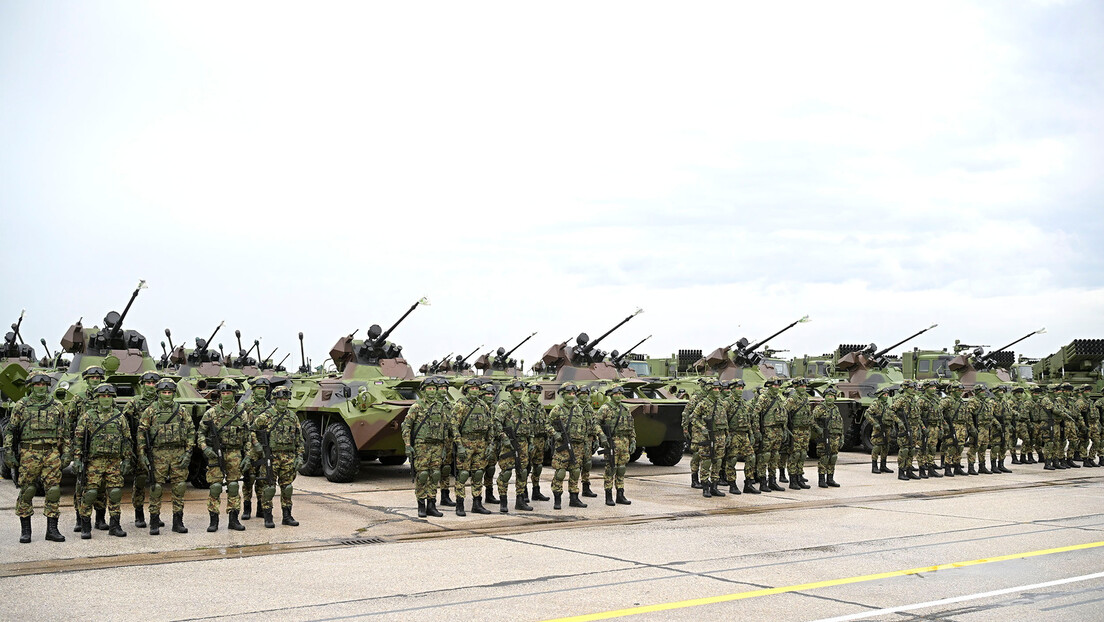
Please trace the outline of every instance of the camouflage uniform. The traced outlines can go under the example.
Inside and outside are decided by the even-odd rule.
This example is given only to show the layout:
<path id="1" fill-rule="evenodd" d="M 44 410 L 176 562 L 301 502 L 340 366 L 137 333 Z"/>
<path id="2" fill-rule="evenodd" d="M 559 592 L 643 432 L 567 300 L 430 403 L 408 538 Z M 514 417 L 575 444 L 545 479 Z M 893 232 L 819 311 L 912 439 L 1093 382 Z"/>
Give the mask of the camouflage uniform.
<path id="1" fill-rule="evenodd" d="M 31 517 L 34 513 L 32 503 L 39 478 L 46 490 L 44 510 L 48 525 L 47 540 L 64 541 L 56 526 L 59 515 L 60 488 L 62 463 L 68 461 L 70 446 L 66 420 L 62 405 L 49 395 L 49 378 L 42 374 L 34 374 L 28 382 L 32 387 L 31 392 L 14 405 L 4 436 L 4 455 L 10 466 L 18 466 L 16 513 L 22 525 L 21 543 L 29 543 L 31 538 Z M 20 437 L 19 446 L 15 446 L 16 431 Z"/>
<path id="2" fill-rule="evenodd" d="M 1084 462 L 1082 466 L 1091 467 L 1096 467 L 1095 457 L 1099 454 L 1100 432 L 1098 420 L 1094 413 L 1087 389 L 1091 388 L 1086 385 L 1082 394 L 1075 397 L 1072 404 L 1072 409 L 1074 416 L 1081 425 L 1084 431 L 1081 437 L 1080 442 Z"/>
<path id="3" fill-rule="evenodd" d="M 937 393 L 938 384 L 934 381 L 927 381 L 924 385 L 924 389 L 916 401 L 923 424 L 920 451 L 918 462 L 921 471 L 926 470 L 929 477 L 940 477 L 944 475 L 935 469 L 935 456 L 940 439 L 943 435 L 944 423 L 942 412 L 940 408 L 941 400 Z"/>
<path id="4" fill-rule="evenodd" d="M 1014 433 L 1015 406 L 1006 386 L 997 387 L 997 392 L 993 401 L 994 405 L 991 432 L 990 460 L 992 473 L 1010 473 L 1011 471 L 1004 465 L 1005 457 L 1008 452 L 1009 440 Z"/>
<path id="5" fill-rule="evenodd" d="M 498 457 L 499 475 L 497 479 L 497 487 L 500 498 L 500 513 L 508 513 L 508 493 L 511 474 L 516 472 L 515 483 L 515 510 L 532 510 L 525 498 L 525 490 L 528 480 L 528 465 L 531 423 L 529 419 L 530 411 L 522 401 L 526 386 L 523 381 L 516 381 L 507 386 L 509 396 L 500 401 L 494 413 L 494 435 L 498 440 L 501 448 Z"/>
<path id="6" fill-rule="evenodd" d="M 236 530 L 245 530 L 238 520 L 241 503 L 239 483 L 242 477 L 242 472 L 251 466 L 249 456 L 252 451 L 253 439 L 249 426 L 243 416 L 243 411 L 235 407 L 231 389 L 226 381 L 218 387 L 224 398 L 215 406 L 207 410 L 202 417 L 197 432 L 197 444 L 208 460 L 206 479 L 211 484 L 207 506 L 211 522 L 208 531 L 217 531 L 223 484 L 226 483 L 227 497 L 228 528 Z M 217 438 L 222 451 L 221 460 L 212 442 Z M 231 391 L 231 399 L 225 400 L 225 391 Z"/>
<path id="7" fill-rule="evenodd" d="M 1073 410 L 1072 401 L 1068 393 L 1073 388 L 1064 382 L 1059 388 L 1056 400 L 1063 412 L 1062 435 L 1062 440 L 1058 451 L 1068 467 L 1073 468 L 1081 467 L 1074 462 L 1074 458 L 1079 456 L 1080 450 L 1081 423 L 1077 421 Z"/>
<path id="8" fill-rule="evenodd" d="M 175 404 L 170 396 L 166 399 L 159 399 L 143 411 L 140 417 L 137 430 L 139 461 L 145 465 L 152 461 L 154 479 L 150 484 L 150 534 L 159 535 L 159 519 L 164 485 L 169 486 L 172 497 L 173 531 L 180 533 L 188 533 L 183 524 L 184 496 L 190 461 L 195 441 L 195 430 L 191 415 L 190 408 Z M 172 381 L 162 380 L 158 385 L 158 393 L 172 391 L 175 396 L 176 386 Z"/>
<path id="9" fill-rule="evenodd" d="M 85 393 L 76 397 L 69 405 L 66 415 L 71 448 L 75 446 L 74 434 L 77 422 L 84 412 L 94 405 L 92 393 L 96 386 L 102 382 L 103 376 L 89 377 L 85 370 L 86 388 Z M 100 494 L 94 502 L 94 506 L 96 513 L 96 528 L 104 531 L 108 528 L 105 518 L 106 513 L 105 494 Z M 76 522 L 73 532 L 80 532 L 81 522 L 79 511 L 83 491 L 80 487 L 74 486 L 74 511 L 76 515 Z"/>
<path id="10" fill-rule="evenodd" d="M 1044 463 L 1045 470 L 1053 470 L 1054 468 L 1050 461 L 1052 457 L 1050 444 L 1052 424 L 1052 417 L 1043 406 L 1043 401 L 1046 397 L 1044 387 L 1036 386 L 1031 388 L 1032 394 L 1029 409 L 1029 415 L 1031 423 L 1033 443 L 1039 454 L 1039 462 Z"/>
<path id="11" fill-rule="evenodd" d="M 913 458 L 918 458 L 923 429 L 923 425 L 919 405 L 909 380 L 903 386 L 903 392 L 892 402 L 891 409 L 896 419 L 895 423 L 898 430 L 898 480 L 927 478 L 927 473 L 921 468 L 919 477 L 915 474 L 912 464 Z"/>
<path id="12" fill-rule="evenodd" d="M 719 383 L 713 383 L 705 388 L 708 392 L 705 398 L 698 403 L 690 419 L 691 434 L 699 459 L 703 497 L 725 496 L 720 490 L 718 481 L 727 441 L 727 404 L 720 395 L 722 390 Z"/>
<path id="13" fill-rule="evenodd" d="M 830 388 L 825 391 L 825 401 L 814 408 L 812 412 L 812 427 L 817 436 L 818 470 L 818 484 L 819 488 L 832 487 L 840 487 L 834 478 L 834 474 L 843 434 L 843 420 L 838 406 L 835 402 L 837 392 L 835 388 Z"/>
<path id="14" fill-rule="evenodd" d="M 552 465 L 556 472 L 552 485 L 554 500 L 554 509 L 559 509 L 564 479 L 569 479 L 570 507 L 587 507 L 579 498 L 579 481 L 583 460 L 590 460 L 589 449 L 589 436 L 594 435 L 606 438 L 593 419 L 588 423 L 583 409 L 574 397 L 575 386 L 569 384 L 561 385 L 560 391 L 564 396 L 563 403 L 555 405 L 549 415 L 549 420 L 555 445 Z"/>
<path id="15" fill-rule="evenodd" d="M 109 393 L 113 400 L 115 391 L 110 385 L 101 384 L 96 390 L 97 404 L 84 412 L 76 427 L 74 458 L 83 471 L 84 489 L 80 510 L 82 518 L 82 539 L 90 538 L 92 505 L 100 491 L 105 491 L 110 522 L 109 534 L 120 537 L 126 536 L 120 525 L 121 503 L 125 474 L 129 472 L 134 454 L 129 426 L 120 409 L 113 404 L 105 406 L 99 398 Z"/>
<path id="16" fill-rule="evenodd" d="M 872 448 L 871 458 L 872 464 L 872 473 L 878 474 L 894 472 L 886 465 L 889 449 L 889 443 L 896 441 L 895 425 L 890 408 L 888 390 L 883 390 L 876 394 L 876 398 L 864 412 L 864 418 L 871 426 L 870 437 Z"/>
<path id="17" fill-rule="evenodd" d="M 599 426 L 605 433 L 611 453 L 607 453 L 604 475 L 604 485 L 607 505 L 623 504 L 627 505 L 631 503 L 624 495 L 624 479 L 630 455 L 636 449 L 636 438 L 634 418 L 629 410 L 621 402 L 624 389 L 620 387 L 613 387 L 606 392 L 610 399 L 598 409 L 596 416 Z M 616 489 L 616 498 L 613 497 Z"/>
<path id="18" fill-rule="evenodd" d="M 297 416 L 287 407 L 292 393 L 287 387 L 281 386 L 273 390 L 274 405 L 259 412 L 252 423 L 253 438 L 255 442 L 253 460 L 262 466 L 258 469 L 258 503 L 267 528 L 273 528 L 272 501 L 278 485 L 282 512 L 282 524 L 292 526 L 300 524 L 292 516 L 293 498 L 293 483 L 302 464 L 305 444 Z M 267 480 L 269 473 L 266 465 L 266 445 L 271 461 L 271 481 Z M 434 495 L 433 489 L 428 489 L 428 494 Z M 255 451 L 260 444 L 260 452 Z"/>
<path id="19" fill-rule="evenodd" d="M 248 426 L 252 427 L 254 421 L 262 413 L 267 412 L 271 413 L 272 406 L 267 398 L 267 393 L 270 382 L 267 378 L 257 377 L 251 382 L 252 388 L 249 401 L 242 405 L 242 417 Z M 262 479 L 257 461 L 252 461 L 251 468 L 242 473 L 242 494 L 243 510 L 241 516 L 242 520 L 251 519 L 253 494 L 255 490 L 258 500 L 258 507 L 260 507 L 260 500 L 267 485 Z"/>
<path id="20" fill-rule="evenodd" d="M 970 445 L 967 452 L 967 461 L 973 470 L 973 463 L 978 463 L 978 473 L 985 474 L 992 474 L 986 465 L 986 451 L 990 444 L 990 433 L 993 421 L 993 405 L 987 395 L 987 388 L 979 384 L 974 387 L 974 395 L 968 400 L 967 409 L 973 428 L 973 441 Z"/>
<path id="21" fill-rule="evenodd" d="M 138 388 L 139 394 L 127 403 L 122 410 L 130 430 L 132 446 L 136 454 L 141 443 L 137 432 L 141 415 L 146 410 L 156 401 L 156 392 L 151 388 L 146 388 L 147 376 L 157 377 L 154 383 L 161 378 L 153 372 L 147 372 L 142 378 Z M 135 526 L 141 528 L 146 527 L 144 512 L 148 482 L 148 472 L 140 468 L 136 468 L 133 475 L 132 486 L 132 502 L 135 518 Z"/>
<path id="22" fill-rule="evenodd" d="M 482 505 L 482 486 L 484 471 L 490 460 L 489 447 L 493 439 L 493 413 L 485 401 L 479 397 L 478 385 L 469 385 L 467 393 L 453 404 L 449 422 L 451 436 L 456 443 L 457 482 L 454 490 L 457 515 L 464 515 L 464 500 L 468 486 L 472 487 L 472 511 L 478 513 L 490 513 Z"/>
<path id="23" fill-rule="evenodd" d="M 762 431 L 761 451 L 757 456 L 757 472 L 761 492 L 784 490 L 777 484 L 775 474 L 779 466 L 779 451 L 785 432 L 786 417 L 780 389 L 777 384 L 777 379 L 773 378 L 768 380 L 770 388 L 757 398 L 752 415 L 752 425 L 759 424 Z"/>
<path id="24" fill-rule="evenodd" d="M 789 465 L 790 475 L 789 489 L 798 490 L 809 487 L 804 480 L 804 463 L 807 455 L 813 423 L 812 408 L 805 387 L 807 386 L 803 378 L 795 381 L 796 388 L 794 392 L 784 403 L 792 439 L 791 451 Z"/>
<path id="25" fill-rule="evenodd" d="M 732 494 L 739 494 L 740 490 L 737 484 L 736 465 L 740 456 L 744 457 L 744 468 L 745 478 L 743 492 L 753 494 L 759 493 L 754 484 L 756 469 L 756 438 L 759 434 L 758 425 L 752 426 L 749 404 L 743 398 L 742 381 L 738 381 L 739 384 L 732 384 L 735 390 L 728 404 L 728 427 L 730 433 L 725 461 L 725 474 Z"/>
<path id="26" fill-rule="evenodd" d="M 1058 405 L 1043 387 L 1038 387 L 1036 391 L 1039 396 L 1035 401 L 1035 408 L 1036 416 L 1039 421 L 1039 438 L 1043 440 L 1042 448 L 1044 459 L 1044 470 L 1051 470 L 1068 468 L 1059 458 L 1058 447 L 1063 416 Z"/>
<path id="27" fill-rule="evenodd" d="M 942 398 L 939 406 L 948 429 L 947 433 L 948 437 L 943 447 L 944 476 L 967 475 L 961 465 L 962 450 L 967 444 L 969 437 L 968 415 L 966 409 L 966 405 L 961 396 L 962 385 L 956 382 L 951 385 L 950 394 Z"/>
<path id="28" fill-rule="evenodd" d="M 690 469 L 691 473 L 691 488 L 701 488 L 699 472 L 700 470 L 700 457 L 694 445 L 689 423 L 692 413 L 697 406 L 705 397 L 706 390 L 703 388 L 691 396 L 683 410 L 681 419 L 684 437 L 690 445 L 691 453 Z"/>
<path id="29" fill-rule="evenodd" d="M 1031 415 L 1033 408 L 1029 394 L 1021 387 L 1015 387 L 1012 394 L 1015 405 L 1014 416 L 1015 436 L 1020 442 L 1018 449 L 1014 438 L 1012 442 L 1013 464 L 1029 464 L 1034 462 L 1032 454 L 1034 450 Z"/>
<path id="30" fill-rule="evenodd" d="M 529 416 L 530 428 L 528 434 L 530 438 L 530 477 L 532 485 L 532 500 L 537 501 L 546 501 L 550 499 L 540 492 L 540 478 L 543 467 L 544 456 L 549 447 L 549 433 L 550 425 L 548 412 L 541 403 L 540 398 L 541 389 L 539 385 L 531 385 L 527 393 L 526 406 L 529 410 Z"/>
<path id="31" fill-rule="evenodd" d="M 588 434 L 585 450 L 586 455 L 580 463 L 580 482 L 582 486 L 582 497 L 597 497 L 597 494 L 592 491 L 590 485 L 590 474 L 593 464 L 593 455 L 599 448 L 596 436 L 592 434 Z M 579 404 L 582 410 L 587 430 L 594 430 L 597 426 L 595 408 L 590 399 L 591 392 L 589 388 L 580 389 Z"/>
<path id="32" fill-rule="evenodd" d="M 487 459 L 483 474 L 484 497 L 487 503 L 498 504 L 500 500 L 494 496 L 494 489 L 496 478 L 497 457 L 501 450 L 499 439 L 492 429 L 487 448 Z M 495 408 L 495 389 L 494 384 L 488 381 L 481 384 L 484 390 L 481 397 L 490 410 L 493 419 Z"/>
<path id="33" fill-rule="evenodd" d="M 433 393 L 423 392 L 423 396 L 411 406 L 402 423 L 401 432 L 412 467 L 419 516 L 425 518 L 432 508 L 436 512 L 435 504 L 444 454 L 444 447 L 448 440 L 449 432 L 450 405 L 442 398 L 435 382 Z M 423 384 L 423 388 L 429 386 L 426 380 Z"/>

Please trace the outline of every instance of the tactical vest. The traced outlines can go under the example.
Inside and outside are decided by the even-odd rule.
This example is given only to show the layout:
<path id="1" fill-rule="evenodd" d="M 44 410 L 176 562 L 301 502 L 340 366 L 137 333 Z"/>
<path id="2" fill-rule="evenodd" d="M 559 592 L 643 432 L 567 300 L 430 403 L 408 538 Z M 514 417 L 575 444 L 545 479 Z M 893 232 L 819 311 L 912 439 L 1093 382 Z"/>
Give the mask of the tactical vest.
<path id="1" fill-rule="evenodd" d="M 565 404 L 561 404 L 558 409 L 562 416 L 560 418 L 562 425 L 566 428 L 568 435 L 572 441 L 582 442 L 586 438 L 589 433 L 582 408 L 577 404 L 569 407 Z"/>
<path id="2" fill-rule="evenodd" d="M 466 401 L 467 415 L 461 415 L 459 423 L 459 432 L 461 437 L 467 440 L 478 440 L 486 437 L 493 424 L 493 416 L 489 407 L 481 400 Z"/>
<path id="3" fill-rule="evenodd" d="M 171 447 L 182 447 L 187 444 L 189 429 L 183 421 L 183 417 L 190 417 L 183 407 L 174 404 L 170 407 L 156 406 L 152 412 L 152 420 L 149 432 L 154 448 Z"/>
<path id="4" fill-rule="evenodd" d="M 932 425 L 942 423 L 942 419 L 940 416 L 940 399 L 936 396 L 928 396 L 925 394 L 920 400 L 921 419 L 926 425 Z"/>
<path id="5" fill-rule="evenodd" d="M 782 427 L 786 422 L 786 418 L 783 411 L 784 403 L 782 397 L 773 395 L 768 393 L 760 397 L 759 403 L 764 405 L 763 407 L 768 409 L 760 415 L 762 419 L 762 425 L 765 427 Z"/>
<path id="6" fill-rule="evenodd" d="M 843 421 L 838 406 L 834 404 L 830 405 L 824 404 L 820 404 L 814 411 L 814 418 L 818 419 L 822 427 L 826 425 L 830 435 L 842 435 L 843 431 Z"/>
<path id="7" fill-rule="evenodd" d="M 64 416 L 60 407 L 53 398 L 42 404 L 34 404 L 28 400 L 22 403 L 23 421 L 21 443 L 36 443 L 56 441 L 65 436 Z"/>
<path id="8" fill-rule="evenodd" d="M 526 402 L 526 406 L 529 410 L 529 435 L 536 437 L 546 437 L 547 433 L 548 413 L 539 402 L 531 403 Z"/>
<path id="9" fill-rule="evenodd" d="M 229 451 L 233 448 L 241 447 L 245 442 L 249 432 L 249 428 L 242 415 L 234 410 L 227 411 L 215 406 L 213 416 L 207 421 L 218 434 L 225 451 Z"/>
<path id="10" fill-rule="evenodd" d="M 624 405 L 616 406 L 611 403 L 606 407 L 609 414 L 607 418 L 607 434 L 611 435 L 616 438 L 630 438 L 633 431 L 634 421 L 628 409 Z"/>
<path id="11" fill-rule="evenodd" d="M 268 420 L 269 444 L 272 452 L 286 452 L 295 451 L 298 438 L 301 434 L 299 423 L 295 414 L 289 409 L 282 413 L 274 409 L 266 412 Z"/>
<path id="12" fill-rule="evenodd" d="M 809 401 L 807 397 L 794 397 L 793 399 L 798 405 L 793 414 L 792 425 L 795 428 L 807 428 L 811 426 L 812 422 L 812 415 Z"/>
<path id="13" fill-rule="evenodd" d="M 746 432 L 750 431 L 750 416 L 748 411 L 747 404 L 743 399 L 737 397 L 733 399 L 729 406 L 729 419 L 728 417 L 729 428 L 738 432 Z"/>
<path id="14" fill-rule="evenodd" d="M 89 439 L 89 457 L 94 458 L 108 457 L 117 458 L 122 457 L 125 453 L 125 440 L 130 438 L 130 430 L 126 418 L 122 416 L 119 410 L 113 407 L 106 411 L 97 408 L 89 412 L 86 418 L 86 426 L 88 434 L 92 435 Z"/>

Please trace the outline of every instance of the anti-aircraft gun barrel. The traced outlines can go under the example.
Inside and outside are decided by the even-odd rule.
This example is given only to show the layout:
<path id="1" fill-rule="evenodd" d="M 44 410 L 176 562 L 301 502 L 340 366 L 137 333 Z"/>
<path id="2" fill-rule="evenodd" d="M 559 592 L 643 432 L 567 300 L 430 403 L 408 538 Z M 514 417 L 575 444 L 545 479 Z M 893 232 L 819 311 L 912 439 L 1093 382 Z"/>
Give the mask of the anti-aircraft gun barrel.
<path id="1" fill-rule="evenodd" d="M 21 324 L 24 318 L 25 312 L 24 308 L 21 312 L 17 322 L 12 324 L 11 327 L 13 329 L 15 337 L 17 338 L 20 344 L 24 344 L 24 341 L 20 333 Z"/>
<path id="2" fill-rule="evenodd" d="M 48 359 L 49 358 L 53 358 L 53 354 L 50 351 L 47 345 L 45 338 L 40 338 L 40 342 L 43 347 L 45 350 Z"/>
<path id="3" fill-rule="evenodd" d="M 745 349 L 745 352 L 750 353 L 769 341 L 771 339 L 794 327 L 799 323 L 810 322 L 808 314 L 795 321 L 773 334 L 750 346 Z"/>
<path id="4" fill-rule="evenodd" d="M 206 341 L 203 341 L 202 344 L 197 343 L 199 354 L 201 355 L 205 354 L 218 331 L 225 325 L 225 321 L 220 321 L 220 323 L 213 331 Z M 239 336 L 239 347 L 240 345 L 240 331 L 235 331 Z M 167 334 L 168 329 L 166 329 Z"/>
<path id="5" fill-rule="evenodd" d="M 255 348 L 259 353 L 260 339 L 255 339 L 253 344 L 249 350 L 245 354 L 243 358 L 249 356 Z"/>
<path id="6" fill-rule="evenodd" d="M 619 353 L 614 359 L 614 363 L 619 363 L 627 357 L 638 347 L 646 341 L 652 337 L 652 335 L 649 335 L 638 342 L 626 351 L 623 353 Z"/>
<path id="7" fill-rule="evenodd" d="M 266 361 L 268 361 L 272 359 L 272 357 L 278 349 L 278 347 L 275 347 L 270 353 L 270 354 L 261 360 L 262 363 Z"/>
<path id="8" fill-rule="evenodd" d="M 301 360 L 300 373 L 309 373 L 310 370 L 305 356 L 304 341 L 304 333 L 300 331 L 298 334 L 298 338 L 300 343 L 301 356 Z"/>
<path id="9" fill-rule="evenodd" d="M 458 361 L 458 364 L 462 364 L 466 362 L 470 357 L 483 347 L 483 344 L 481 344 L 468 354 Z"/>
<path id="10" fill-rule="evenodd" d="M 934 324 L 898 342 L 879 351 L 872 356 L 872 358 L 876 359 L 880 358 L 893 349 L 938 326 L 938 324 Z"/>
<path id="11" fill-rule="evenodd" d="M 173 344 L 171 336 L 171 332 L 169 328 L 166 328 L 164 332 L 165 335 L 169 341 L 169 349 L 170 351 L 175 350 L 175 346 Z"/>
<path id="12" fill-rule="evenodd" d="M 1046 332 L 1045 326 L 1044 327 L 1030 333 L 996 350 L 991 351 L 983 355 L 976 361 L 975 368 L 982 367 L 987 367 L 992 361 L 995 355 L 1011 347 L 1028 338 L 1037 334 L 1041 334 Z"/>
<path id="13" fill-rule="evenodd" d="M 594 349 L 599 343 L 620 327 L 644 311 L 642 308 L 638 308 L 637 310 L 593 341 L 589 341 L 579 344 L 582 353 L 587 353 Z"/>
<path id="14" fill-rule="evenodd" d="M 141 289 L 146 289 L 146 280 L 140 280 L 138 285 L 132 294 L 118 320 L 112 328 L 109 339 L 115 339 L 122 331 L 122 327 L 126 317 L 134 301 L 138 295 Z"/>
<path id="15" fill-rule="evenodd" d="M 236 328 L 235 333 L 236 337 L 240 356 L 246 356 L 243 354 L 244 350 L 242 347 L 240 337 L 241 335 L 241 331 Z"/>
<path id="16" fill-rule="evenodd" d="M 275 367 L 278 368 L 283 365 L 283 364 L 291 354 L 289 351 L 283 358 L 279 363 L 277 363 Z"/>
<path id="17" fill-rule="evenodd" d="M 503 360 L 508 359 L 511 354 L 523 345 L 534 336 L 538 333 L 537 332 L 533 332 L 519 343 L 507 352 L 502 355 L 501 357 Z"/>
<path id="18" fill-rule="evenodd" d="M 392 332 L 400 324 L 420 305 L 429 305 L 429 301 L 425 296 L 414 303 L 393 325 L 377 337 L 374 341 L 375 344 L 383 344 Z"/>

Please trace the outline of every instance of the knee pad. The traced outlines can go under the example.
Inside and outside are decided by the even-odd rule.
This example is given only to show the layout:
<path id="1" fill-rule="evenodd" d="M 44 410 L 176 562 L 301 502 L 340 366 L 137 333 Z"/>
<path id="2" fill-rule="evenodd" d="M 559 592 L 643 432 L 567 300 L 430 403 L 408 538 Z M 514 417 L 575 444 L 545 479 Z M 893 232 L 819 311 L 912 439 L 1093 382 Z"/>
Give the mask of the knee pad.
<path id="1" fill-rule="evenodd" d="M 227 489 L 228 496 L 235 497 L 239 495 L 239 481 L 231 481 L 233 482 L 228 482 Z"/>
<path id="2" fill-rule="evenodd" d="M 416 475 L 416 479 L 418 484 L 422 485 L 426 485 L 430 480 L 430 473 L 427 471 L 418 471 Z"/>
<path id="3" fill-rule="evenodd" d="M 161 499 L 163 492 L 163 488 L 161 484 L 155 483 L 150 489 L 150 494 L 151 498 L 156 499 Z"/>
<path id="4" fill-rule="evenodd" d="M 467 471 L 459 471 L 457 475 L 457 479 L 458 483 L 462 485 L 466 485 L 470 477 L 470 473 Z"/>
<path id="5" fill-rule="evenodd" d="M 624 466 L 618 466 L 616 469 L 616 473 L 617 477 L 621 477 L 622 478 L 625 476 L 626 472 L 626 467 Z"/>
<path id="6" fill-rule="evenodd" d="M 186 488 L 185 483 L 179 482 L 172 485 L 171 491 L 174 496 L 181 497 L 184 495 Z"/>
<path id="7" fill-rule="evenodd" d="M 441 471 L 437 470 L 432 470 L 434 471 L 429 472 L 429 482 L 431 486 L 436 486 L 440 483 L 441 477 Z"/>
<path id="8" fill-rule="evenodd" d="M 561 468 L 556 470 L 554 475 L 554 479 L 560 481 L 564 480 L 567 475 L 567 471 Z"/>
<path id="9" fill-rule="evenodd" d="M 528 471 L 524 469 L 520 469 L 518 473 L 516 482 L 523 482 L 528 479 Z"/>
<path id="10" fill-rule="evenodd" d="M 45 501 L 51 503 L 55 503 L 59 501 L 61 496 L 61 490 L 59 485 L 56 485 L 49 488 L 45 491 Z"/>
<path id="11" fill-rule="evenodd" d="M 499 474 L 497 478 L 498 484 L 505 485 L 509 482 L 511 470 L 502 470 Z"/>
<path id="12" fill-rule="evenodd" d="M 479 469 L 471 472 L 473 482 L 477 484 L 483 481 L 485 473 L 485 469 Z"/>
<path id="13" fill-rule="evenodd" d="M 215 483 L 210 486 L 209 493 L 211 497 L 217 498 L 221 496 L 223 488 L 221 483 Z"/>
<path id="14" fill-rule="evenodd" d="M 282 486 L 280 491 L 282 497 L 291 498 L 293 491 L 293 484 L 288 484 L 283 486 Z"/>
<path id="15" fill-rule="evenodd" d="M 85 490 L 81 498 L 83 503 L 86 505 L 91 506 L 94 504 L 99 493 L 98 489 L 90 488 Z"/>
<path id="16" fill-rule="evenodd" d="M 140 474 L 135 476 L 133 482 L 133 487 L 136 489 L 145 488 L 148 480 L 148 476 L 144 471 Z"/>
<path id="17" fill-rule="evenodd" d="M 540 475 L 543 469 L 543 465 L 539 462 L 535 462 L 532 466 L 531 473 L 536 476 Z"/>
<path id="18" fill-rule="evenodd" d="M 579 468 L 574 468 L 570 470 L 570 475 L 572 479 L 578 479 L 581 475 L 581 469 Z"/>
<path id="19" fill-rule="evenodd" d="M 271 502 L 271 501 L 275 495 L 276 490 L 276 486 L 265 486 L 261 491 L 258 496 L 262 498 L 266 502 Z"/>
<path id="20" fill-rule="evenodd" d="M 122 488 L 110 488 L 107 495 L 109 501 L 114 504 L 120 503 L 122 498 L 123 492 Z"/>
<path id="21" fill-rule="evenodd" d="M 35 496 L 37 485 L 33 482 L 21 488 L 19 494 L 19 500 L 24 503 L 30 504 Z"/>

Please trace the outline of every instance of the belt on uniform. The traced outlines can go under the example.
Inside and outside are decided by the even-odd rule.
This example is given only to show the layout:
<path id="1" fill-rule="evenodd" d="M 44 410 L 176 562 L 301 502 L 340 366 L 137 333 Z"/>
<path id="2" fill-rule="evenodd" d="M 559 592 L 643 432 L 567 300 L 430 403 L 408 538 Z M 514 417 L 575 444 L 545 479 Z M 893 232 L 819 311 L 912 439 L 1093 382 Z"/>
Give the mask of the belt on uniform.
<path id="1" fill-rule="evenodd" d="M 56 441 L 54 442 L 28 442 L 20 444 L 21 449 L 49 449 L 58 447 L 58 442 Z"/>

